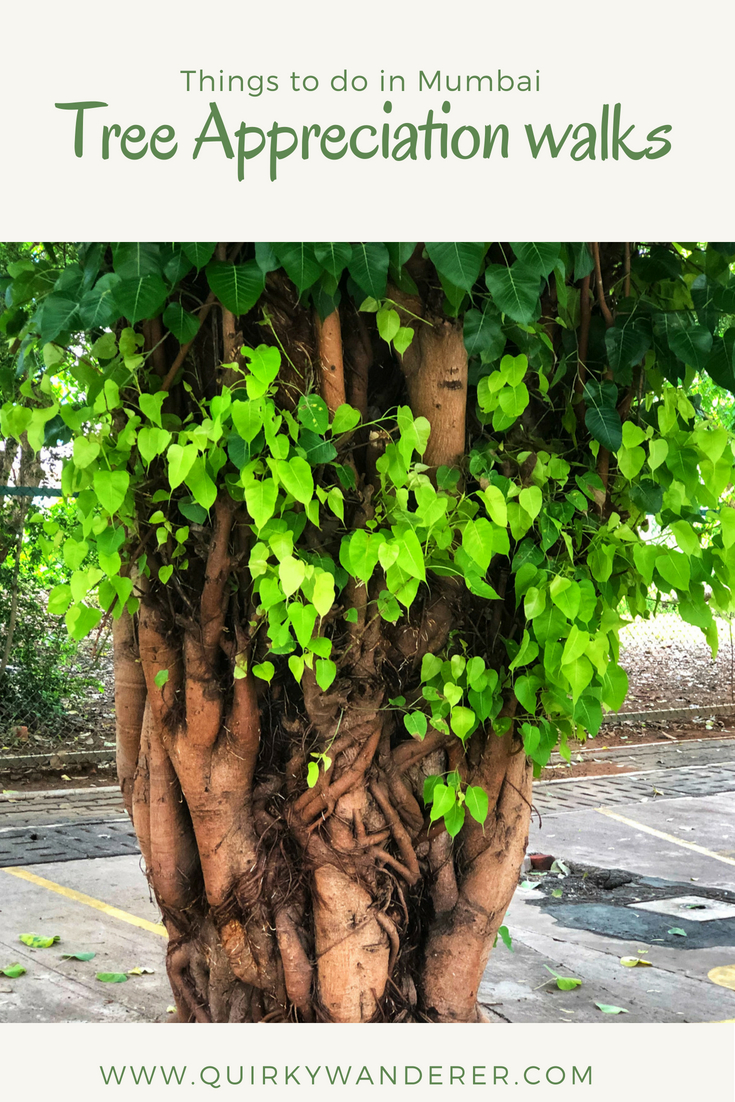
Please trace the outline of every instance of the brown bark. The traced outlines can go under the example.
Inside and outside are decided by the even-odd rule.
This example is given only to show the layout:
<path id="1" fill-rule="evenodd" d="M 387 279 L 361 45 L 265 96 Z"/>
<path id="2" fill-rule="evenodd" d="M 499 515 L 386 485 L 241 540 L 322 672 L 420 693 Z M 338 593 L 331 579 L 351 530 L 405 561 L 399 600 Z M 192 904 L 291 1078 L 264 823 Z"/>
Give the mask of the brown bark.
<path id="1" fill-rule="evenodd" d="M 315 320 L 320 366 L 320 393 L 332 414 L 338 407 L 346 402 L 343 353 L 339 310 L 335 310 L 322 321 L 316 313 Z"/>
<path id="2" fill-rule="evenodd" d="M 325 693 L 308 667 L 299 685 L 257 682 L 250 667 L 265 650 L 247 565 L 250 534 L 245 510 L 223 493 L 213 506 L 187 573 L 186 592 L 150 581 L 135 624 L 125 615 L 114 625 L 120 778 L 149 876 L 169 931 L 168 972 L 181 1021 L 478 1021 L 477 990 L 496 932 L 503 919 L 523 855 L 528 824 L 530 783 L 527 762 L 513 738 L 477 731 L 467 759 L 456 739 L 432 730 L 421 743 L 408 738 L 387 707 L 389 679 L 398 676 L 415 688 L 422 655 L 443 652 L 451 633 L 472 613 L 465 590 L 448 579 L 431 577 L 410 615 L 395 627 L 380 619 L 376 603 L 385 581 L 378 571 L 369 584 L 351 582 L 340 595 L 340 610 L 320 621 L 319 630 L 331 640 L 339 674 Z M 424 461 L 429 467 L 458 466 L 465 452 L 467 360 L 460 326 L 455 321 L 426 317 L 401 362 L 413 414 L 427 418 L 432 429 Z M 362 319 L 345 316 L 345 352 L 339 311 L 322 321 L 290 303 L 289 290 L 276 279 L 267 292 L 299 314 L 299 366 L 317 365 L 319 389 L 332 412 L 350 396 L 365 415 L 372 342 Z M 484 829 L 469 819 L 455 840 L 429 818 L 422 794 L 425 777 L 453 769 L 488 792 L 491 810 Z M 369 462 L 351 456 L 365 446 L 358 433 L 342 445 L 356 481 L 348 503 L 351 527 L 360 527 L 376 517 Z M 231 382 L 226 367 L 236 356 L 243 322 L 224 310 L 217 318 L 210 389 Z M 276 340 L 288 342 L 288 310 L 269 313 Z M 182 348 L 163 380 L 167 388 L 189 348 Z M 317 784 L 306 784 L 307 762 L 320 761 Z M 340 625 L 342 609 L 353 608 L 357 618 Z"/>
<path id="3" fill-rule="evenodd" d="M 403 368 L 408 389 L 411 408 L 415 416 L 424 416 L 431 424 L 431 434 L 423 460 L 429 467 L 448 466 L 459 466 L 465 452 L 466 430 L 467 360 L 461 326 L 447 319 L 428 324 L 416 324 L 413 341 L 403 356 Z"/>

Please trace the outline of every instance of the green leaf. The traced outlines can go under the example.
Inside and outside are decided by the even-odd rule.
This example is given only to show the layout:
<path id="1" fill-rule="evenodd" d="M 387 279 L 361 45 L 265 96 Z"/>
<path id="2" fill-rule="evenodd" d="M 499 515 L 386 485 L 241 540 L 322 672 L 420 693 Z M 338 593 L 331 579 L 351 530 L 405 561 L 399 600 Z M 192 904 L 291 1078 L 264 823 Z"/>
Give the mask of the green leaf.
<path id="1" fill-rule="evenodd" d="M 389 344 L 400 330 L 400 317 L 397 311 L 387 307 L 377 311 L 376 320 L 380 337 Z"/>
<path id="2" fill-rule="evenodd" d="M 112 244 L 113 264 L 115 271 L 122 279 L 132 280 L 152 274 L 160 276 L 162 261 L 159 244 L 147 242 L 125 242 Z"/>
<path id="3" fill-rule="evenodd" d="M 504 925 L 501 925 L 498 930 L 494 943 L 494 947 L 497 943 L 497 938 L 499 936 L 508 950 L 513 951 L 512 940 L 508 927 Z"/>
<path id="4" fill-rule="evenodd" d="M 80 301 L 78 307 L 79 319 L 82 325 L 89 330 L 107 327 L 113 325 L 121 315 L 115 299 L 115 290 L 121 281 L 119 275 L 111 272 L 101 277 L 92 289 L 86 292 Z M 111 356 L 103 356 L 93 348 L 93 354 L 99 358 L 111 359 L 114 355 L 114 350 Z"/>
<path id="5" fill-rule="evenodd" d="M 656 558 L 655 565 L 658 572 L 665 581 L 678 590 L 684 591 L 688 590 L 690 582 L 690 569 L 688 557 L 680 552 L 669 550 Z"/>
<path id="6" fill-rule="evenodd" d="M 631 500 L 643 513 L 654 515 L 660 512 L 663 504 L 663 488 L 651 479 L 642 479 L 638 484 L 631 487 L 629 492 Z"/>
<path id="7" fill-rule="evenodd" d="M 349 243 L 328 242 L 314 244 L 314 253 L 317 261 L 335 280 L 339 280 L 345 268 L 350 262 L 352 255 L 352 248 Z"/>
<path id="8" fill-rule="evenodd" d="M 68 584 L 59 584 L 50 591 L 48 601 L 48 611 L 50 615 L 63 615 L 67 610 L 72 598 L 71 589 Z"/>
<path id="9" fill-rule="evenodd" d="M 118 972 L 101 972 L 96 974 L 96 979 L 101 982 L 108 983 L 122 983 L 128 980 L 127 974 Z"/>
<path id="10" fill-rule="evenodd" d="M 629 1011 L 621 1007 L 613 1005 L 596 1002 L 595 1006 L 604 1013 L 616 1015 L 623 1013 L 629 1013 Z"/>
<path id="11" fill-rule="evenodd" d="M 678 927 L 673 927 L 675 928 L 670 928 L 667 932 L 670 934 L 683 937 L 687 937 L 687 933 L 683 929 Z"/>
<path id="12" fill-rule="evenodd" d="M 80 961 L 88 961 L 94 958 L 97 954 L 93 951 L 81 951 L 83 952 L 67 953 L 61 954 L 61 960 L 67 960 L 74 959 Z"/>
<path id="13" fill-rule="evenodd" d="M 274 465 L 277 476 L 285 488 L 295 499 L 303 504 L 309 503 L 314 494 L 314 482 L 311 468 L 305 460 L 297 456 L 287 461 L 283 460 L 277 460 Z"/>
<path id="14" fill-rule="evenodd" d="M 400 568 L 411 577 L 416 578 L 421 581 L 426 581 L 426 571 L 423 550 L 417 536 L 413 530 L 409 528 L 396 529 L 394 534 L 399 547 L 397 563 Z"/>
<path id="15" fill-rule="evenodd" d="M 426 243 L 425 248 L 438 273 L 443 276 L 453 285 L 467 292 L 471 291 L 478 278 L 486 249 L 484 243 L 471 243 L 442 242 L 438 243 Z"/>
<path id="16" fill-rule="evenodd" d="M 302 648 L 306 648 L 310 642 L 317 617 L 317 612 L 312 604 L 307 605 L 294 601 L 288 605 L 288 619 L 292 624 L 298 641 Z"/>
<path id="17" fill-rule="evenodd" d="M 320 617 L 324 617 L 331 609 L 334 603 L 335 597 L 334 577 L 328 571 L 323 571 L 315 577 L 312 601 Z"/>
<path id="18" fill-rule="evenodd" d="M 409 734 L 413 737 L 423 740 L 427 731 L 427 717 L 423 712 L 417 711 L 404 715 L 404 725 Z"/>
<path id="19" fill-rule="evenodd" d="M 502 331 L 502 326 L 500 316 L 495 308 L 487 302 L 482 312 L 478 310 L 468 310 L 464 315 L 463 337 L 468 357 L 484 354 L 484 358 L 489 362 L 501 356 L 505 346 L 505 337 Z"/>
<path id="20" fill-rule="evenodd" d="M 332 423 L 332 433 L 335 435 L 350 431 L 358 425 L 360 420 L 360 414 L 358 410 L 347 404 L 341 404 L 335 412 Z"/>
<path id="21" fill-rule="evenodd" d="M 278 488 L 273 478 L 265 478 L 257 481 L 248 482 L 245 488 L 245 503 L 257 529 L 263 527 L 273 516 L 278 496 Z"/>
<path id="22" fill-rule="evenodd" d="M 239 435 L 250 444 L 262 429 L 264 420 L 264 414 L 263 403 L 256 400 L 242 401 L 233 401 L 230 412 L 233 424 Z"/>
<path id="23" fill-rule="evenodd" d="M 556 972 L 547 965 L 543 966 L 555 977 L 558 989 L 563 990 L 572 990 L 582 985 L 582 981 L 583 980 L 571 977 L 565 977 Z M 595 1004 L 599 1006 L 601 1004 Z"/>
<path id="24" fill-rule="evenodd" d="M 305 428 L 316 434 L 325 435 L 329 426 L 329 411 L 326 403 L 318 394 L 300 396 L 297 412 L 298 419 Z"/>
<path id="25" fill-rule="evenodd" d="M 613 327 L 607 330 L 605 336 L 605 342 L 609 365 L 613 372 L 616 379 L 627 381 L 630 374 L 630 369 L 639 364 L 650 346 L 651 340 L 649 333 L 638 327 L 628 319 L 618 319 Z"/>
<path id="26" fill-rule="evenodd" d="M 581 592 L 577 583 L 557 574 L 552 580 L 549 591 L 552 600 L 566 617 L 570 620 L 574 620 L 579 612 L 581 597 Z"/>
<path id="27" fill-rule="evenodd" d="M 278 572 L 284 595 L 288 597 L 297 591 L 304 580 L 306 575 L 306 565 L 303 561 L 292 556 L 287 556 L 279 563 Z"/>
<path id="28" fill-rule="evenodd" d="M 59 334 L 71 331 L 79 327 L 80 321 L 77 301 L 59 294 L 50 294 L 43 304 L 43 310 L 41 314 L 40 337 L 43 344 L 53 341 Z"/>
<path id="29" fill-rule="evenodd" d="M 445 815 L 444 819 L 446 830 L 450 837 L 454 838 L 459 832 L 464 824 L 465 816 L 465 808 L 456 802 Z"/>
<path id="30" fill-rule="evenodd" d="M 19 978 L 22 975 L 26 973 L 26 969 L 20 964 L 16 962 L 7 966 L 0 968 L 0 973 L 11 979 Z"/>
<path id="31" fill-rule="evenodd" d="M 414 330 L 409 327 L 399 327 L 393 340 L 393 345 L 395 350 L 399 355 L 403 355 L 411 344 L 414 337 Z"/>
<path id="32" fill-rule="evenodd" d="M 93 481 L 94 490 L 98 500 L 103 509 L 112 516 L 117 513 L 125 498 L 130 482 L 130 476 L 127 471 L 117 470 L 113 471 L 105 470 L 98 470 L 94 472 Z"/>
<path id="33" fill-rule="evenodd" d="M 705 369 L 712 348 L 713 340 L 712 334 L 705 326 L 698 324 L 688 328 L 681 328 L 671 331 L 668 336 L 669 346 L 674 353 L 688 365 L 700 370 Z"/>
<path id="34" fill-rule="evenodd" d="M 520 324 L 529 324 L 537 318 L 539 311 L 539 277 L 517 262 L 511 267 L 494 264 L 488 266 L 485 273 L 486 284 L 496 306 L 501 312 Z"/>
<path id="35" fill-rule="evenodd" d="M 18 939 L 26 945 L 32 948 L 49 948 L 61 940 L 59 935 L 43 936 L 32 934 L 21 934 Z"/>
<path id="36" fill-rule="evenodd" d="M 463 706 L 456 706 L 451 709 L 450 723 L 453 733 L 464 742 L 472 730 L 477 724 L 477 718 L 472 710 Z"/>
<path id="37" fill-rule="evenodd" d="M 139 430 L 137 443 L 140 454 L 146 464 L 150 464 L 155 457 L 165 451 L 172 438 L 171 433 L 155 426 L 145 426 Z"/>
<path id="38" fill-rule="evenodd" d="M 273 678 L 275 671 L 274 665 L 269 660 L 252 666 L 252 671 L 253 675 L 269 683 Z"/>
<path id="39" fill-rule="evenodd" d="M 431 821 L 434 822 L 444 817 L 454 806 L 456 802 L 456 789 L 443 783 L 439 782 L 433 788 L 432 810 L 430 816 Z"/>
<path id="40" fill-rule="evenodd" d="M 319 779 L 319 767 L 317 762 L 313 761 L 308 763 L 307 772 L 307 785 L 310 789 L 315 787 Z"/>
<path id="41" fill-rule="evenodd" d="M 311 243 L 272 243 L 272 248 L 276 256 L 300 294 L 312 286 L 320 276 L 323 267 L 316 259 L 314 247 Z"/>
<path id="42" fill-rule="evenodd" d="M 264 289 L 265 278 L 256 261 L 252 260 L 242 265 L 230 265 L 223 262 L 214 262 L 208 265 L 206 271 L 208 283 L 210 288 L 225 308 L 237 316 L 248 313 L 257 302 Z"/>
<path id="43" fill-rule="evenodd" d="M 217 495 L 217 486 L 207 471 L 204 457 L 198 456 L 194 461 L 186 477 L 186 482 L 196 502 L 205 509 L 209 510 L 215 502 Z"/>
<path id="44" fill-rule="evenodd" d="M 162 669 L 157 672 L 154 678 L 155 685 L 160 689 L 169 681 L 169 669 Z"/>
<path id="45" fill-rule="evenodd" d="M 616 408 L 617 390 L 614 384 L 608 382 L 602 384 L 589 380 L 584 386 L 584 395 L 587 406 L 585 416 L 585 424 L 592 437 L 603 445 L 609 451 L 616 452 L 622 445 L 622 425 Z"/>
<path id="46" fill-rule="evenodd" d="M 510 243 L 517 258 L 529 272 L 541 277 L 546 277 L 551 273 L 558 263 L 562 246 L 558 243 L 545 242 L 541 243 L 525 242 L 523 243 Z"/>
<path id="47" fill-rule="evenodd" d="M 337 671 L 336 663 L 329 659 L 317 659 L 315 666 L 315 676 L 318 686 L 325 692 L 327 691 L 335 679 Z"/>
<path id="48" fill-rule="evenodd" d="M 386 294 L 389 263 L 389 254 L 385 244 L 377 242 L 362 242 L 352 244 L 352 256 L 348 265 L 348 272 L 363 292 L 377 300 L 382 300 Z"/>
<path id="49" fill-rule="evenodd" d="M 153 274 L 131 279 L 124 279 L 113 288 L 114 300 L 122 316 L 132 325 L 144 319 L 155 317 L 161 310 L 168 294 L 168 289 L 159 275 Z"/>
<path id="50" fill-rule="evenodd" d="M 193 315 L 184 310 L 183 306 L 177 302 L 172 302 L 166 308 L 163 315 L 163 323 L 182 345 L 188 343 L 193 340 L 199 330 L 199 320 Z"/>
<path id="51" fill-rule="evenodd" d="M 477 786 L 468 785 L 465 794 L 465 803 L 470 814 L 478 823 L 483 824 L 487 817 L 489 808 L 489 802 L 487 793 L 481 787 Z"/>
<path id="52" fill-rule="evenodd" d="M 205 267 L 209 262 L 214 254 L 216 243 L 190 243 L 182 243 L 181 247 L 183 252 L 189 261 L 198 269 Z"/>

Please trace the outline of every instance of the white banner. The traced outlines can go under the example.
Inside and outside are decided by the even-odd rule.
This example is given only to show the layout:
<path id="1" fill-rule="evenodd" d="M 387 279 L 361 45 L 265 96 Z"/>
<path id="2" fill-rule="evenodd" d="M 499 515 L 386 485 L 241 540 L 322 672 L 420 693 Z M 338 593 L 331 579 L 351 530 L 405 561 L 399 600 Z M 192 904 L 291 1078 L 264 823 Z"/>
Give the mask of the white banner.
<path id="1" fill-rule="evenodd" d="M 341 2 L 221 3 L 214 9 L 128 0 L 123 17 L 89 0 L 71 0 L 65 5 L 45 5 L 41 18 L 20 4 L 4 15 L 2 229 L 6 238 L 106 239 L 113 228 L 118 239 L 232 239 L 233 233 L 265 240 L 378 239 L 622 239 L 719 239 L 730 219 L 733 158 L 730 130 L 732 12 L 711 0 L 692 6 L 676 0 L 665 6 L 622 0 L 603 10 L 577 0 L 559 6 L 474 1 L 435 10 L 412 0 L 364 10 Z"/>
<path id="2" fill-rule="evenodd" d="M 138 1102 L 146 1098 L 256 1098 L 277 1101 L 302 1097 L 326 1099 L 412 1098 L 493 1099 L 580 1102 L 646 1102 L 655 1097 L 671 1102 L 689 1102 L 700 1097 L 725 1102 L 733 1097 L 733 1030 L 731 1025 L 628 1025 L 614 1036 L 614 1026 L 550 1024 L 506 1028 L 405 1025 L 340 1026 L 302 1025 L 297 1027 L 222 1025 L 212 1028 L 137 1025 L 70 1025 L 3 1026 L 0 1032 L 3 1097 L 45 1102 L 49 1098 L 92 1098 L 114 1102 Z"/>

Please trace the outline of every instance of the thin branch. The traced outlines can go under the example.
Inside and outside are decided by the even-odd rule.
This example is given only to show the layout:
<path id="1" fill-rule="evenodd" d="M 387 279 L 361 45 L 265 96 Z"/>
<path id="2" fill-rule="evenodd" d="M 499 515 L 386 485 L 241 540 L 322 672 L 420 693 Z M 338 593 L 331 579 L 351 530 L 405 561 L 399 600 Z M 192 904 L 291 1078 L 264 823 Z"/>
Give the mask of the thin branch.
<path id="1" fill-rule="evenodd" d="M 612 327 L 614 323 L 614 317 L 606 301 L 605 292 L 601 269 L 601 263 L 599 247 L 599 243 L 593 242 L 591 245 L 595 265 L 595 269 L 597 296 L 598 303 L 608 328 Z"/>

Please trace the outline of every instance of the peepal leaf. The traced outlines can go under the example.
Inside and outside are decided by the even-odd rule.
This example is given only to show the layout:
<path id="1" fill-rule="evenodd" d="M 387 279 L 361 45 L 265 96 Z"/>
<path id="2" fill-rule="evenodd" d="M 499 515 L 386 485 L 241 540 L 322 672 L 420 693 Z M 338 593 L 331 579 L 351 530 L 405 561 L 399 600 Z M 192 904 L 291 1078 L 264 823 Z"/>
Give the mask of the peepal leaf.
<path id="1" fill-rule="evenodd" d="M 96 979 L 101 982 L 108 983 L 121 983 L 127 981 L 128 977 L 125 973 L 115 972 L 101 972 L 96 974 Z"/>
<path id="2" fill-rule="evenodd" d="M 615 1015 L 623 1013 L 629 1013 L 629 1011 L 621 1007 L 609 1004 L 599 1003 L 595 1002 L 595 1006 L 602 1012 L 608 1014 L 613 1014 Z"/>
<path id="3" fill-rule="evenodd" d="M 80 961 L 88 961 L 93 959 L 96 955 L 96 953 L 92 951 L 81 951 L 83 952 L 69 953 L 65 953 L 61 955 L 61 960 L 69 960 L 74 959 Z"/>
<path id="4" fill-rule="evenodd" d="M 582 980 L 575 978 L 562 976 L 547 965 L 543 965 L 552 975 L 556 980 L 558 989 L 563 990 L 572 990 L 582 985 Z"/>
<path id="5" fill-rule="evenodd" d="M 20 964 L 16 962 L 0 969 L 0 973 L 9 978 L 17 978 L 26 973 L 26 969 Z"/>
<path id="6" fill-rule="evenodd" d="M 18 939 L 23 943 L 32 948 L 48 948 L 60 941 L 60 935 L 53 935 L 46 937 L 33 934 L 21 934 Z"/>

